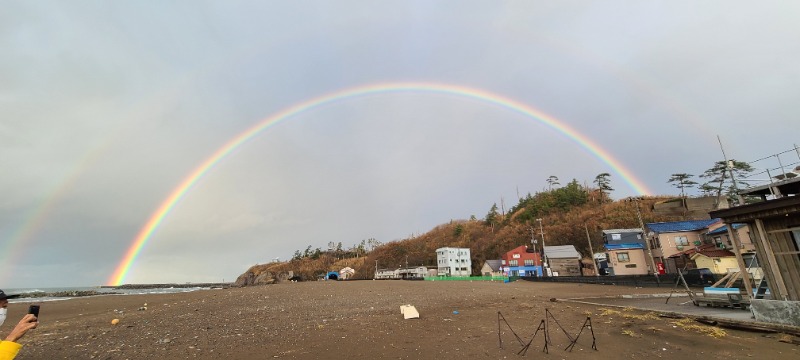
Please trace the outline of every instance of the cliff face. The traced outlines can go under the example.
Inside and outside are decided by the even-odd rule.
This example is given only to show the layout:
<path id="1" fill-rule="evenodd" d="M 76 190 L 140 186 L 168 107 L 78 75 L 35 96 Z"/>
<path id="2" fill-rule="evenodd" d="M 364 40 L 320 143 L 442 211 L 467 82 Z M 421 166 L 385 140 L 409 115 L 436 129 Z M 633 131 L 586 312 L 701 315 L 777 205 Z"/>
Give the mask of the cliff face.
<path id="1" fill-rule="evenodd" d="M 338 258 L 330 254 L 323 254 L 317 259 L 304 258 L 285 262 L 280 262 L 258 265 L 253 266 L 239 276 L 233 286 L 241 286 L 266 285 L 278 283 L 294 279 L 309 281 L 310 280 L 316 280 L 317 275 L 323 273 L 330 271 L 339 271 L 347 266 L 356 269 L 363 268 L 366 257 L 352 258 Z M 357 270 L 355 274 L 352 278 L 372 278 L 373 272 L 370 268 L 366 270 L 371 270 L 366 274 Z"/>

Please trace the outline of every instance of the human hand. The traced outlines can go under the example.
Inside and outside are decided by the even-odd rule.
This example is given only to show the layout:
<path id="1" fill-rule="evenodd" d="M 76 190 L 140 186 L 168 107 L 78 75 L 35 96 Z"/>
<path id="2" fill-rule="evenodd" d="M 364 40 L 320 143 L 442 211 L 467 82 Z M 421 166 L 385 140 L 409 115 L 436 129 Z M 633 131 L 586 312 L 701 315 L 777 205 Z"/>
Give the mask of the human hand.
<path id="1" fill-rule="evenodd" d="M 26 314 L 20 321 L 6 338 L 5 340 L 8 341 L 15 342 L 21 338 L 30 330 L 36 328 L 38 324 L 38 320 L 36 316 L 32 314 Z"/>

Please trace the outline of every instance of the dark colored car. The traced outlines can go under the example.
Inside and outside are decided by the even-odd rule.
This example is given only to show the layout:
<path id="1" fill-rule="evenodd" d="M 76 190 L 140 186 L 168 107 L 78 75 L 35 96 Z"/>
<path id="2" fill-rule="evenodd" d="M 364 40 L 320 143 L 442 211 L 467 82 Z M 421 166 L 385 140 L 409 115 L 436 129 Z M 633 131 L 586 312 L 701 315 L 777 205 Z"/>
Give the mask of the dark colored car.
<path id="1" fill-rule="evenodd" d="M 706 268 L 700 268 L 698 269 L 690 269 L 686 271 L 683 275 L 687 285 L 692 286 L 700 286 L 704 287 L 713 285 L 717 280 L 715 276 L 710 269 Z"/>

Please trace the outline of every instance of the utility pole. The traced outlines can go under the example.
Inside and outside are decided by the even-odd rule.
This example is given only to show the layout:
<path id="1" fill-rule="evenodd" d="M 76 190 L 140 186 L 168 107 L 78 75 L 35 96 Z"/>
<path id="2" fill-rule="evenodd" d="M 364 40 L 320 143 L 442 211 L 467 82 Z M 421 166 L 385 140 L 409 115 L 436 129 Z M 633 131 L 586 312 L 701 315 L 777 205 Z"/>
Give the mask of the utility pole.
<path id="1" fill-rule="evenodd" d="M 545 240 L 542 223 L 542 218 L 538 218 L 535 220 L 539 222 L 540 229 L 540 233 L 542 238 L 542 251 L 543 257 L 542 255 L 543 267 L 543 272 L 545 272 L 545 270 L 544 270 L 547 266 L 547 260 L 545 252 Z"/>
<path id="2" fill-rule="evenodd" d="M 536 251 L 536 246 L 535 231 L 534 229 L 531 225 L 530 229 L 531 233 L 531 243 L 533 248 L 534 254 Z"/>
<path id="3" fill-rule="evenodd" d="M 599 270 L 595 261 L 593 249 L 591 239 L 589 234 L 587 225 L 584 222 L 584 226 L 590 251 L 590 257 L 592 261 L 594 267 L 595 275 L 599 277 Z"/>
<path id="4" fill-rule="evenodd" d="M 639 198 L 629 198 L 636 203 L 636 210 L 639 222 L 641 227 L 643 240 L 644 240 L 651 262 L 652 269 L 658 284 L 660 281 L 657 267 L 652 254 L 652 250 L 650 244 L 650 239 L 646 238 L 645 231 L 645 227 L 642 219 L 641 212 L 639 206 Z"/>

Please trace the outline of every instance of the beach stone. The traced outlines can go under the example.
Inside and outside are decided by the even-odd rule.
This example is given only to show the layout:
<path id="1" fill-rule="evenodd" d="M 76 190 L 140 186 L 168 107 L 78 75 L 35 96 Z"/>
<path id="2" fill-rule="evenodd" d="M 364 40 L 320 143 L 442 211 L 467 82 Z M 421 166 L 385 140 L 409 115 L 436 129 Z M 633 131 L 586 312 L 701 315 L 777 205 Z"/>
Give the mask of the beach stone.
<path id="1" fill-rule="evenodd" d="M 121 321 L 118 319 L 113 319 L 111 322 L 112 325 L 116 325 Z"/>

